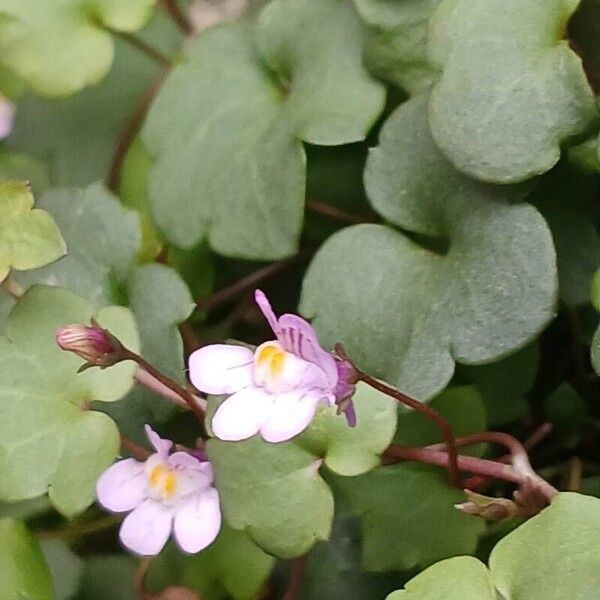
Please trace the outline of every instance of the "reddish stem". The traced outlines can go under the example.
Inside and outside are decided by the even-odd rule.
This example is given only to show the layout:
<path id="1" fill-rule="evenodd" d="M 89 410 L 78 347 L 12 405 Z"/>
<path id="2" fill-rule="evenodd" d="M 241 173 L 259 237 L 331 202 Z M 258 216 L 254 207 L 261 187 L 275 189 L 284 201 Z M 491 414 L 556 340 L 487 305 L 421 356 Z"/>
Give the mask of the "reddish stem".
<path id="1" fill-rule="evenodd" d="M 313 198 L 307 198 L 305 204 L 307 209 L 311 211 L 333 219 L 352 224 L 371 223 L 376 221 L 374 219 L 366 216 L 352 214 L 340 208 Z"/>
<path id="2" fill-rule="evenodd" d="M 137 444 L 125 436 L 121 435 L 121 448 L 130 455 L 134 458 L 140 461 L 144 461 L 148 459 L 152 452 L 145 448 Z"/>
<path id="3" fill-rule="evenodd" d="M 447 452 L 443 454 L 444 459 L 449 475 L 452 484 L 457 487 L 461 487 L 458 464 L 458 452 L 454 434 L 451 426 L 445 418 L 433 408 L 373 378 L 355 367 L 358 378 L 375 389 L 395 399 L 399 402 L 419 412 L 429 419 L 436 423 L 442 433 L 444 439 Z M 335 348 L 340 355 L 345 355 L 345 353 L 339 346 Z"/>
<path id="4" fill-rule="evenodd" d="M 162 0 L 162 6 L 165 11 L 184 34 L 188 35 L 194 33 L 194 28 L 175 0 Z"/>
<path id="5" fill-rule="evenodd" d="M 292 573 L 289 585 L 282 599 L 283 600 L 295 600 L 298 596 L 306 569 L 307 557 L 306 555 L 296 558 L 292 568 Z"/>
<path id="6" fill-rule="evenodd" d="M 254 288 L 266 280 L 284 271 L 289 267 L 315 254 L 313 249 L 303 251 L 291 257 L 272 263 L 253 272 L 237 281 L 231 285 L 217 291 L 207 298 L 202 298 L 197 301 L 197 307 L 201 310 L 207 311 L 232 300 L 242 293 Z"/>

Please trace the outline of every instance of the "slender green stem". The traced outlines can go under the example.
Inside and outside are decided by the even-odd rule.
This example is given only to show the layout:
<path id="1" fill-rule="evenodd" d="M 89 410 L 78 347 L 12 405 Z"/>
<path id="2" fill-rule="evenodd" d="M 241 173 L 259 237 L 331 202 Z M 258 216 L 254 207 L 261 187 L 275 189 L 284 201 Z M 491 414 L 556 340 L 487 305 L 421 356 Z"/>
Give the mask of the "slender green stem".
<path id="1" fill-rule="evenodd" d="M 172 60 L 159 50 L 146 42 L 138 36 L 135 35 L 128 32 L 124 32 L 115 30 L 110 30 L 112 34 L 122 39 L 132 46 L 138 49 L 155 62 L 164 67 L 168 67 L 172 66 Z"/>
<path id="2" fill-rule="evenodd" d="M 10 274 L 0 283 L 0 287 L 8 294 L 14 298 L 18 300 L 25 292 L 22 286 L 15 281 Z"/>

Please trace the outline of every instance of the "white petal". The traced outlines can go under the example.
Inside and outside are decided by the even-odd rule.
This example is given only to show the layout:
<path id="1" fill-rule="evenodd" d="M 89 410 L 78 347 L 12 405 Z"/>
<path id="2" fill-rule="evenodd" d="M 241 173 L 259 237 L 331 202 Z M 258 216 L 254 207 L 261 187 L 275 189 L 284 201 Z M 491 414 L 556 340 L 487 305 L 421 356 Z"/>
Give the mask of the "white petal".
<path id="1" fill-rule="evenodd" d="M 192 353 L 189 359 L 190 378 L 193 384 L 198 390 L 210 394 L 227 394 L 234 393 L 250 385 L 252 381 L 252 374 L 253 352 L 246 347 L 234 345 L 216 344 L 204 347 Z"/>
<path id="2" fill-rule="evenodd" d="M 107 509 L 114 512 L 122 512 L 131 510 L 141 504 L 146 499 L 144 464 L 132 458 L 119 461 L 107 469 L 99 478 L 96 487 L 98 502 Z"/>
<path id="3" fill-rule="evenodd" d="M 219 504 L 219 498 L 217 490 L 213 488 L 209 488 L 185 502 L 177 512 L 174 519 L 174 535 L 181 549 L 189 553 L 197 553 L 212 543 L 218 534 L 221 526 L 221 514 Z"/>
<path id="4" fill-rule="evenodd" d="M 159 456 L 164 459 L 167 457 L 170 450 L 173 444 L 171 440 L 161 438 L 147 423 L 144 427 L 146 435 L 149 441 L 156 451 Z"/>
<path id="5" fill-rule="evenodd" d="M 266 441 L 275 443 L 288 440 L 296 436 L 308 426 L 314 417 L 318 403 L 323 397 L 323 392 L 319 390 L 300 390 L 278 395 L 271 409 L 269 417 L 260 428 L 261 435 Z"/>
<path id="6" fill-rule="evenodd" d="M 121 526 L 119 537 L 126 548 L 137 554 L 144 556 L 152 556 L 158 554 L 167 541 L 171 531 L 173 517 L 170 510 L 157 501 L 147 500 L 126 517 Z"/>
<path id="7" fill-rule="evenodd" d="M 273 396 L 269 394 L 260 388 L 248 387 L 225 400 L 218 408 L 211 422 L 211 427 L 214 435 L 220 439 L 230 441 L 237 441 L 251 437 L 259 431 L 260 427 L 268 415 L 273 402 Z"/>

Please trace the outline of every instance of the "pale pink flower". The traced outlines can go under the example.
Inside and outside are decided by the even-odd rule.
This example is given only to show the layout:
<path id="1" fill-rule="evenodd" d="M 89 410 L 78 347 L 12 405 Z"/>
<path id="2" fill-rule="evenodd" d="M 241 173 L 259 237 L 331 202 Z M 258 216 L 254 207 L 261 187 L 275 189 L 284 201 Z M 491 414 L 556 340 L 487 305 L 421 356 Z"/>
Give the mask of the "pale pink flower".
<path id="1" fill-rule="evenodd" d="M 355 424 L 354 411 L 350 400 L 355 388 L 351 381 L 352 366 L 322 348 L 311 325 L 297 315 L 285 314 L 277 320 L 265 295 L 258 289 L 255 294 L 256 301 L 276 336 L 276 340 L 265 342 L 253 350 L 242 346 L 218 344 L 204 347 L 191 354 L 189 362 L 191 382 L 200 390 L 209 394 L 232 394 L 217 409 L 211 424 L 214 435 L 223 440 L 237 441 L 248 438 L 258 433 L 268 442 L 279 442 L 288 440 L 302 432 L 311 422 L 320 403 L 329 406 L 342 403 L 350 426 Z"/>
<path id="2" fill-rule="evenodd" d="M 190 553 L 197 553 L 212 543 L 220 530 L 221 518 L 218 492 L 213 486 L 213 468 L 209 462 L 185 452 L 169 453 L 173 443 L 169 440 L 162 439 L 146 424 L 146 435 L 156 451 L 144 463 L 131 458 L 118 461 L 106 470 L 97 482 L 97 497 L 100 504 L 112 512 L 131 512 L 122 523 L 119 536 L 125 547 L 137 554 L 146 556 L 159 554 L 172 532 L 181 550 Z"/>

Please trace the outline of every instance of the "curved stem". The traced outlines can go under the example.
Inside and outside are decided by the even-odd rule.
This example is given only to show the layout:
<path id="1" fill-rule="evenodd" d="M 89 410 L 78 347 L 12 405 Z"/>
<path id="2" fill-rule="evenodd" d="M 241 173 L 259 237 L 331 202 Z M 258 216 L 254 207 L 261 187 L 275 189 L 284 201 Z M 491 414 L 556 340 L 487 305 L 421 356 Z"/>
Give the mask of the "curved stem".
<path id="1" fill-rule="evenodd" d="M 197 301 L 197 308 L 201 310 L 207 311 L 227 302 L 233 299 L 244 292 L 254 288 L 262 282 L 284 271 L 289 267 L 313 255 L 315 250 L 305 250 L 293 256 L 270 264 L 257 270 L 238 280 L 230 286 L 221 289 L 206 298 L 202 298 Z"/>
<path id="2" fill-rule="evenodd" d="M 175 0 L 162 0 L 162 6 L 165 11 L 184 34 L 188 35 L 194 32 L 194 28 Z"/>
<path id="3" fill-rule="evenodd" d="M 374 219 L 367 216 L 363 216 L 350 213 L 338 207 L 313 198 L 307 198 L 305 202 L 306 208 L 311 211 L 324 216 L 340 221 L 352 224 L 359 224 L 376 222 Z"/>
<path id="4" fill-rule="evenodd" d="M 157 379 L 147 371 L 140 367 L 139 366 L 134 376 L 137 383 L 183 408 L 189 409 L 188 403 L 177 393 Z M 206 401 L 196 395 L 192 395 L 197 405 L 201 407 L 203 411 L 206 411 Z"/>
<path id="5" fill-rule="evenodd" d="M 162 373 L 140 356 L 126 348 L 122 346 L 121 350 L 122 360 L 131 360 L 135 362 L 159 382 L 174 393 L 179 396 L 196 415 L 202 424 L 204 421 L 204 411 L 198 402 L 196 397 L 183 387 Z"/>
<path id="6" fill-rule="evenodd" d="M 134 458 L 140 461 L 146 461 L 152 453 L 151 451 L 137 444 L 125 436 L 121 435 L 121 448 L 129 454 Z"/>
<path id="7" fill-rule="evenodd" d="M 172 61 L 158 49 L 152 46 L 136 35 L 126 32 L 110 29 L 109 31 L 114 35 L 119 37 L 142 52 L 152 60 L 165 67 L 169 67 L 172 65 Z"/>
<path id="8" fill-rule="evenodd" d="M 291 578 L 282 600 L 295 600 L 298 596 L 306 569 L 307 555 L 296 558 L 293 564 Z"/>
<path id="9" fill-rule="evenodd" d="M 447 468 L 451 482 L 457 487 L 461 487 L 459 474 L 458 461 L 458 454 L 457 447 L 451 425 L 441 414 L 429 406 L 373 378 L 355 367 L 358 378 L 375 389 L 395 399 L 399 402 L 419 412 L 437 424 L 443 435 L 444 443 L 447 453 L 443 454 L 444 461 Z"/>

